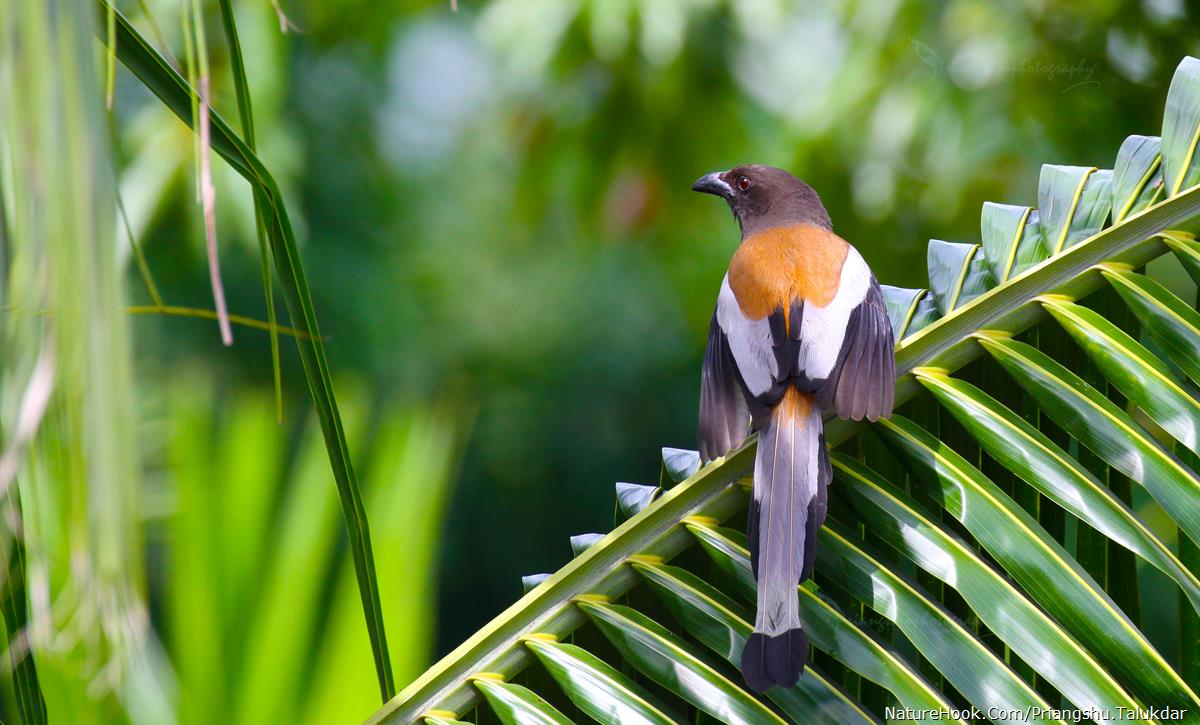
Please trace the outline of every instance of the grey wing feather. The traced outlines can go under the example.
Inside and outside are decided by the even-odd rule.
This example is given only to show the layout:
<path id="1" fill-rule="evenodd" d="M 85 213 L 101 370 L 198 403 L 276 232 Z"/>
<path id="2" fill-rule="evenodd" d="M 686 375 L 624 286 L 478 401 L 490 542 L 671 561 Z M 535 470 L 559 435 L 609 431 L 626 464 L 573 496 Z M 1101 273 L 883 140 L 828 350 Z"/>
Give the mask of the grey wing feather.
<path id="1" fill-rule="evenodd" d="M 702 460 L 706 462 L 724 455 L 742 444 L 748 433 L 750 422 L 750 413 L 743 390 L 743 384 L 726 335 L 720 326 L 714 311 L 710 329 L 702 369 L 699 421 L 699 447 Z"/>
<path id="2" fill-rule="evenodd" d="M 825 393 L 837 415 L 843 418 L 876 420 L 890 416 L 894 403 L 895 367 L 893 334 L 878 282 L 872 277 L 869 289 L 863 301 L 851 312 L 837 361 L 828 381 Z"/>

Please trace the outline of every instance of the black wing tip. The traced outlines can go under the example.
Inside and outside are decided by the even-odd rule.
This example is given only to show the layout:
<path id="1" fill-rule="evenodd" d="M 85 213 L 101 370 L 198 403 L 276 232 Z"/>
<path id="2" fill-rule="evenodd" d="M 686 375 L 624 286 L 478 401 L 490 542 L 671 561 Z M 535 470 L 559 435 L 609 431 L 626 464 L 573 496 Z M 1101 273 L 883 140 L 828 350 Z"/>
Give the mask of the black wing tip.
<path id="1" fill-rule="evenodd" d="M 743 675 L 749 688 L 757 694 L 762 694 L 773 686 L 789 688 L 796 684 L 806 665 L 808 657 L 808 640 L 801 629 L 795 628 L 773 637 L 757 632 L 750 636 L 743 650 L 741 663 Z"/>

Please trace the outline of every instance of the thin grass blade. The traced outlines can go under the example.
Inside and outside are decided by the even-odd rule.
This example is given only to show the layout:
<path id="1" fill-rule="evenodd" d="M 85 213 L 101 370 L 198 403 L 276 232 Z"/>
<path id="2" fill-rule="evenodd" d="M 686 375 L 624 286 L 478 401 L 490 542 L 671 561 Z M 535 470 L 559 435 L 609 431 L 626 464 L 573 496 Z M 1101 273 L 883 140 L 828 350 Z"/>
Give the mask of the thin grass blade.
<path id="1" fill-rule="evenodd" d="M 282 421 L 282 386 L 279 344 L 279 332 L 276 325 L 276 314 L 271 269 L 271 256 L 263 209 L 266 201 L 260 188 L 252 186 L 256 231 L 259 245 L 262 281 L 266 304 L 270 338 L 277 421 Z M 231 0 L 220 0 L 220 8 L 224 32 L 229 50 L 232 73 L 244 140 L 251 151 L 257 151 L 251 99 L 240 42 Z"/>
<path id="2" fill-rule="evenodd" d="M 290 220 L 279 187 L 271 175 L 245 143 L 234 134 L 217 113 L 210 112 L 211 146 L 265 195 L 268 234 L 286 305 L 294 326 L 307 334 L 309 339 L 296 338 L 307 382 L 318 415 L 339 494 L 377 671 L 381 696 L 385 702 L 394 695 L 395 689 L 387 643 L 365 509 L 343 430 L 315 311 Z M 116 11 L 118 32 L 118 56 L 129 69 L 185 123 L 192 123 L 190 107 L 197 94 L 188 85 L 145 40 L 120 12 Z M 99 0 L 101 7 L 107 9 L 107 2 Z"/>

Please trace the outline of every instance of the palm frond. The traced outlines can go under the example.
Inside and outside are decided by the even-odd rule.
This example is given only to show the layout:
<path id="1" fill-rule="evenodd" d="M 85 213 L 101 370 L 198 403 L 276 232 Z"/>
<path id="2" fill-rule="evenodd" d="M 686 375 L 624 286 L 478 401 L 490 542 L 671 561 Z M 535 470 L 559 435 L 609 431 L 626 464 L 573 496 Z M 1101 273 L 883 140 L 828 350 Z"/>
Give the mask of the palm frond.
<path id="1" fill-rule="evenodd" d="M 1200 541 L 1200 479 L 1194 470 L 1200 425 L 1200 313 L 1141 270 L 1145 264 L 1168 253 L 1200 277 L 1200 248 L 1189 234 L 1199 220 L 1200 60 L 1183 60 L 1168 93 L 1162 139 L 1132 135 L 1117 152 L 1113 170 L 1047 164 L 1039 178 L 1038 208 L 985 203 L 979 243 L 929 242 L 929 288 L 884 290 L 897 340 L 899 415 L 870 426 L 832 419 L 826 428 L 836 475 L 829 522 L 821 532 L 816 578 L 798 589 L 802 622 L 816 653 L 797 687 L 752 698 L 735 668 L 748 633 L 754 586 L 743 534 L 722 524 L 744 509 L 755 441 L 700 469 L 694 453 L 666 450 L 660 485 L 616 484 L 621 524 L 605 536 L 579 539 L 577 556 L 556 573 L 528 578 L 526 595 L 415 681 L 373 717 L 375 723 L 463 721 L 552 722 L 575 710 L 606 724 L 708 715 L 726 722 L 874 722 L 890 704 L 953 715 L 957 707 L 1040 707 L 1049 719 L 1063 701 L 1080 708 L 1168 707 L 1185 722 L 1200 722 L 1195 634 L 1200 597 L 1194 542 Z M 1140 581 L 1159 575 L 1179 594 L 1169 621 L 1140 622 Z M 1178 652 L 1163 647 L 1182 632 L 1188 637 Z M 633 589 L 644 582 L 658 597 L 648 599 Z"/>

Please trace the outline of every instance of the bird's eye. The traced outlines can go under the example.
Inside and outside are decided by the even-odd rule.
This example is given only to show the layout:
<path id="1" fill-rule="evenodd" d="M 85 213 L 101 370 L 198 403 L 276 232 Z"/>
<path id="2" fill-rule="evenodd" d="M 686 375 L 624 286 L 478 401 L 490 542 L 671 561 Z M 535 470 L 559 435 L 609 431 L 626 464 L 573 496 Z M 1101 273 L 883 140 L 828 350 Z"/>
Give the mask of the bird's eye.
<path id="1" fill-rule="evenodd" d="M 739 176 L 737 180 L 737 185 L 740 190 L 744 192 L 748 190 L 751 186 L 751 181 L 745 176 Z"/>

